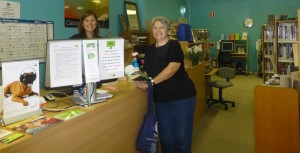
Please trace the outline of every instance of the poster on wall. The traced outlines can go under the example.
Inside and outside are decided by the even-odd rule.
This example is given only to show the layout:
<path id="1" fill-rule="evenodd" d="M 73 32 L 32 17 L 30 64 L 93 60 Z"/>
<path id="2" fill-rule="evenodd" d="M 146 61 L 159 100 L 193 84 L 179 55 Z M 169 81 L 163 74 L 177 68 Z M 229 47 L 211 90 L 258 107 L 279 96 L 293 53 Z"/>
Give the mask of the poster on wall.
<path id="1" fill-rule="evenodd" d="M 39 60 L 24 60 L 26 61 L 3 62 L 2 65 L 3 90 L 3 101 L 2 105 L 3 113 L 3 118 L 4 124 L 8 124 L 16 122 L 37 115 L 42 114 L 39 101 L 40 100 L 39 93 L 40 95 L 39 80 Z"/>
<path id="2" fill-rule="evenodd" d="M 19 2 L 5 1 L 0 1 L 0 18 L 20 19 L 20 4 Z"/>
<path id="3" fill-rule="evenodd" d="M 64 3 L 64 9 L 65 23 L 65 27 L 78 27 L 79 20 L 82 14 L 87 10 L 93 10 L 96 14 L 98 18 L 97 21 L 98 19 L 99 28 L 109 28 L 109 0 L 91 0 L 79 1 L 69 0 L 65 0 Z"/>

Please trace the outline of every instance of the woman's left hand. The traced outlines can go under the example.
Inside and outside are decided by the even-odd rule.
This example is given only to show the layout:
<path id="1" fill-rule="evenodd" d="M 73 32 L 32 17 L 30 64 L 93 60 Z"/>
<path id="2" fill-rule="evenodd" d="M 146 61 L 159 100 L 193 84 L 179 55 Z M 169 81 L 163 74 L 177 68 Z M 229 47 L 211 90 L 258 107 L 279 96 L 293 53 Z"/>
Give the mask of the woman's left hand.
<path id="1" fill-rule="evenodd" d="M 136 81 L 137 88 L 138 87 L 142 89 L 147 89 L 148 87 L 148 83 L 145 81 Z"/>

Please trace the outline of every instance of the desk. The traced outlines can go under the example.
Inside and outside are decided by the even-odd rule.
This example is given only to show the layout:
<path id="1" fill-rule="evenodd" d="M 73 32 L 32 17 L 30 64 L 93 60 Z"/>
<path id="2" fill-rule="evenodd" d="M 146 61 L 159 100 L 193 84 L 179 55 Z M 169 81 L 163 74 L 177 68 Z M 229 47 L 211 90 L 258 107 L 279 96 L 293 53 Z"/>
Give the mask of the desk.
<path id="1" fill-rule="evenodd" d="M 14 152 L 29 153 L 37 152 L 48 153 L 59 152 L 64 153 L 68 152 L 77 153 L 87 153 L 91 152 L 110 153 L 136 153 L 135 144 L 138 133 L 143 120 L 143 117 L 146 112 L 147 104 L 147 91 L 135 87 L 134 82 L 128 82 L 125 80 L 120 81 L 116 86 L 119 88 L 115 91 L 110 91 L 114 96 L 106 102 L 92 105 L 91 107 L 85 109 L 86 113 L 82 115 L 49 128 L 33 136 L 25 134 L 26 136 L 9 144 L 4 144 L 0 143 L 0 153 L 10 153 Z M 204 71 L 205 63 L 201 63 L 195 66 L 187 68 L 187 71 L 196 86 L 197 93 L 196 100 L 197 98 L 194 122 L 195 126 L 203 115 L 205 110 L 205 92 Z M 44 116 L 52 116 L 58 113 L 50 112 L 46 112 Z M 1 128 L 6 129 L 6 127 Z"/>
<path id="2" fill-rule="evenodd" d="M 186 68 L 186 70 L 189 75 L 190 79 L 194 82 L 197 93 L 196 98 L 196 106 L 194 116 L 194 125 L 197 125 L 203 115 L 204 115 L 206 106 L 206 101 L 205 94 L 206 96 L 205 85 L 205 78 L 203 74 L 204 74 L 205 65 L 206 63 L 204 62 L 199 63 L 199 64 L 192 67 Z"/>
<path id="3" fill-rule="evenodd" d="M 244 75 L 248 75 L 248 53 L 230 53 L 231 57 L 232 57 L 233 61 L 234 62 L 236 66 L 236 71 L 238 72 L 242 72 L 246 74 Z"/>
<path id="4" fill-rule="evenodd" d="M 133 83 L 123 81 L 118 83 L 118 91 L 111 91 L 115 96 L 107 101 L 108 102 L 93 105 L 89 108 L 85 109 L 86 113 L 78 117 L 68 121 L 63 122 L 37 134 L 32 136 L 26 134 L 26 136 L 9 144 L 0 144 L 1 153 L 18 152 L 26 153 L 41 152 L 45 153 L 62 152 L 73 152 L 71 153 L 80 152 L 82 153 L 89 152 L 114 153 L 121 152 L 135 153 L 135 141 L 146 111 L 147 92 L 141 89 L 136 88 Z M 51 116 L 55 114 L 46 112 L 44 116 Z"/>
<path id="5" fill-rule="evenodd" d="M 296 90 L 294 89 L 280 87 L 266 86 L 260 85 L 255 87 L 254 94 L 254 110 L 255 132 L 255 143 L 256 153 L 300 153 L 299 122 L 299 105 L 298 94 Z"/>

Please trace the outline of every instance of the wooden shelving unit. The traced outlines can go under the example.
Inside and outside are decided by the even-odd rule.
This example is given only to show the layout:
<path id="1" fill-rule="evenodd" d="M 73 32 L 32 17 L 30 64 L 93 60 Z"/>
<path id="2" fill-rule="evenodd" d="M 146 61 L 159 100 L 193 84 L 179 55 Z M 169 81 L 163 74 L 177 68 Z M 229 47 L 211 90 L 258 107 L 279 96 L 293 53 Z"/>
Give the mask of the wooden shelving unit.
<path id="1" fill-rule="evenodd" d="M 248 40 L 234 40 L 234 53 L 231 53 L 231 56 L 236 64 L 237 71 L 239 72 L 246 73 L 244 74 L 248 75 Z M 240 61 L 241 60 L 243 61 Z"/>
<path id="2" fill-rule="evenodd" d="M 298 45 L 298 20 L 284 20 L 282 21 L 276 21 L 276 25 L 275 28 L 276 34 L 275 36 L 277 44 L 276 46 L 277 60 L 277 73 L 279 74 L 283 74 L 290 75 L 290 71 L 291 73 L 299 68 L 295 66 L 294 61 L 294 56 L 293 45 Z"/>
<path id="3" fill-rule="evenodd" d="M 150 37 L 149 32 L 123 32 L 119 35 L 126 40 L 130 41 L 129 42 L 133 47 L 134 51 L 136 51 L 140 53 L 143 53 L 145 49 L 149 46 L 150 42 L 150 38 L 148 37 Z"/>
<path id="4" fill-rule="evenodd" d="M 221 43 L 226 42 L 232 42 L 233 44 L 233 51 L 231 51 L 229 52 L 231 59 L 235 66 L 237 74 L 243 74 L 248 75 L 248 41 L 247 39 L 245 40 L 222 40 Z M 220 51 L 221 52 L 223 52 L 221 48 Z M 221 66 L 222 64 L 218 65 Z"/>
<path id="5" fill-rule="evenodd" d="M 279 74 L 290 75 L 291 72 L 299 70 L 299 59 L 294 56 L 295 53 L 299 53 L 299 24 L 298 20 L 274 20 L 275 25 L 268 25 L 262 26 L 262 48 L 263 60 L 262 64 L 263 78 L 263 82 L 265 82 L 269 79 L 275 74 Z M 300 16 L 300 12 L 298 9 L 298 16 Z"/>
<path id="6" fill-rule="evenodd" d="M 275 37 L 275 26 L 273 25 L 265 25 L 267 26 L 262 26 L 262 66 L 263 78 L 263 82 L 264 82 L 271 78 L 271 76 L 275 74 L 277 70 L 277 57 L 275 49 L 276 44 Z"/>

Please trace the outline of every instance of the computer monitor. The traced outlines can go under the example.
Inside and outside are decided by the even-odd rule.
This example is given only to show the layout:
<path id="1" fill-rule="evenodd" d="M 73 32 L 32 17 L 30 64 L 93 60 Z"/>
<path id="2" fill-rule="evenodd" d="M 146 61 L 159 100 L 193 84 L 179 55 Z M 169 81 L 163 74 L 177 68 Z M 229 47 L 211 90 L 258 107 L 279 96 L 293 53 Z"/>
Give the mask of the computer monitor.
<path id="1" fill-rule="evenodd" d="M 221 44 L 221 51 L 224 52 L 233 52 L 234 50 L 234 45 L 233 41 L 222 41 Z"/>
<path id="2" fill-rule="evenodd" d="M 124 40 L 117 38 L 115 39 L 106 39 L 84 40 L 51 40 L 47 42 L 47 56 L 46 63 L 45 84 L 45 88 L 48 89 L 72 88 L 77 89 L 81 88 L 85 86 L 86 82 L 91 82 L 91 76 L 93 81 L 93 83 L 97 81 L 97 87 L 101 86 L 101 82 L 113 81 L 120 77 L 124 76 Z"/>

